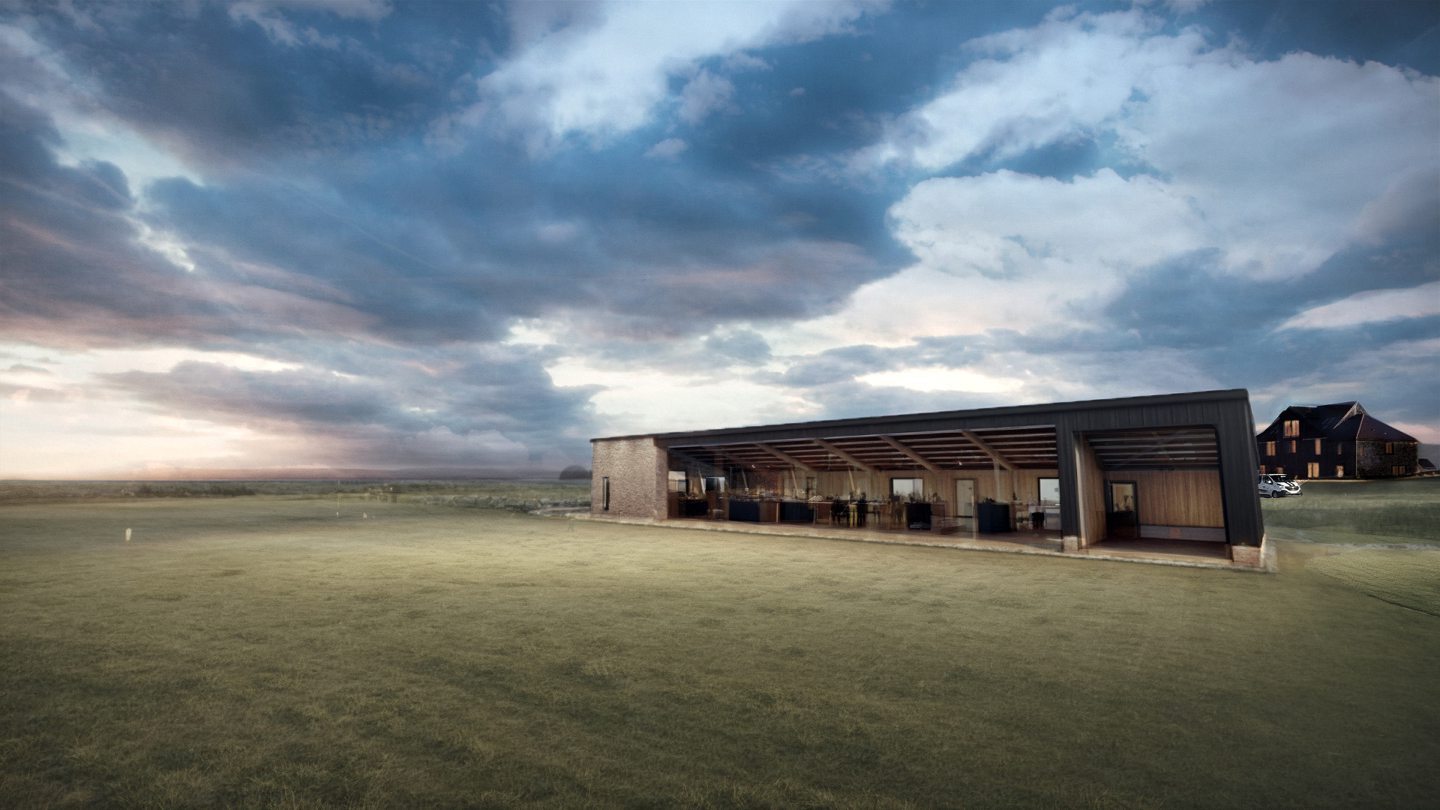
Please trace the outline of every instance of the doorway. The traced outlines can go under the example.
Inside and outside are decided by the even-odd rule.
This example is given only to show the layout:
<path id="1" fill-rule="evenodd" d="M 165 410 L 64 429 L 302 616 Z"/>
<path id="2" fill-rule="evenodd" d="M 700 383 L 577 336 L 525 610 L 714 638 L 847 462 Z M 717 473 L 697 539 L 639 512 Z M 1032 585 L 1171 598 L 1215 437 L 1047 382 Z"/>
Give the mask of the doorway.
<path id="1" fill-rule="evenodd" d="M 973 533 L 975 529 L 975 481 L 971 479 L 956 479 L 956 525 L 958 530 Z"/>
<path id="2" fill-rule="evenodd" d="M 1114 539 L 1134 539 L 1139 537 L 1140 529 L 1138 506 L 1138 495 L 1136 481 L 1110 481 L 1107 488 L 1107 526 L 1106 537 Z"/>

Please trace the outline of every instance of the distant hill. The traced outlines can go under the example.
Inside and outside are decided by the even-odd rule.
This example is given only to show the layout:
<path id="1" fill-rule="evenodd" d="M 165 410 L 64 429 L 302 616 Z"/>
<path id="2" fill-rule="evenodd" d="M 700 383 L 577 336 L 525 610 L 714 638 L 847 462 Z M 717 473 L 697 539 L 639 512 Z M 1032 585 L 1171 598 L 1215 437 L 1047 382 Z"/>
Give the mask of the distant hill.
<path id="1" fill-rule="evenodd" d="M 577 480 L 590 479 L 592 476 L 592 471 L 579 465 L 571 465 L 562 470 L 559 475 L 559 480 Z"/>

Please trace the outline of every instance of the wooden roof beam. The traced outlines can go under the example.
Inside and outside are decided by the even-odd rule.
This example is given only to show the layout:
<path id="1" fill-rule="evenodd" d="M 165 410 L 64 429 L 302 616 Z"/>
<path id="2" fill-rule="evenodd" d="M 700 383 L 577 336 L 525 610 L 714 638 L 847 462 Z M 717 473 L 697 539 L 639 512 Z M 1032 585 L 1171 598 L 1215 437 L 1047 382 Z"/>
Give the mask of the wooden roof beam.
<path id="1" fill-rule="evenodd" d="M 973 443 L 995 463 L 1004 468 L 1013 472 L 1016 468 L 1005 456 L 995 449 L 974 433 L 970 431 L 961 431 L 961 435 Z"/>
<path id="2" fill-rule="evenodd" d="M 816 438 L 812 440 L 817 444 L 823 448 L 828 452 L 838 457 L 854 468 L 867 472 L 878 472 L 877 469 L 865 462 L 851 455 L 842 449 L 824 440 Z"/>
<path id="3" fill-rule="evenodd" d="M 687 464 L 695 466 L 702 472 L 707 469 L 718 471 L 722 469 L 720 465 L 699 458 L 681 450 L 669 449 L 666 451 L 671 456 Z M 716 452 L 717 461 L 721 459 L 721 454 Z"/>
<path id="4" fill-rule="evenodd" d="M 913 450 L 892 437 L 881 435 L 879 438 L 900 453 L 930 471 L 936 473 L 942 472 L 940 467 Z"/>
<path id="5" fill-rule="evenodd" d="M 764 443 L 756 443 L 754 446 L 762 450 L 772 456 L 794 467 L 813 472 L 817 471 L 810 464 L 772 446 Z"/>

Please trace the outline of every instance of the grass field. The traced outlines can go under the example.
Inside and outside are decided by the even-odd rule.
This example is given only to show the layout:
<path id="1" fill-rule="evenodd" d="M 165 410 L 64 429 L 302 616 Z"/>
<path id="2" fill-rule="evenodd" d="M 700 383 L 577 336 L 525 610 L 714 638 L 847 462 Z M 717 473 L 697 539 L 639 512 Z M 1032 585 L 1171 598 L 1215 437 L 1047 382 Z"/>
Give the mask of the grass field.
<path id="1" fill-rule="evenodd" d="M 1440 566 L 1440 553 L 1283 544 L 1278 576 L 600 524 L 490 510 L 356 501 L 312 498 L 236 497 L 0 505 L 0 806 L 537 807 L 1422 807 L 1440 795 Z"/>
<path id="2" fill-rule="evenodd" d="M 1417 545 L 1440 546 L 1440 476 L 1420 479 L 1361 481 L 1318 481 L 1303 483 L 1303 496 L 1261 500 L 1268 534 L 1273 537 L 1323 543 Z"/>

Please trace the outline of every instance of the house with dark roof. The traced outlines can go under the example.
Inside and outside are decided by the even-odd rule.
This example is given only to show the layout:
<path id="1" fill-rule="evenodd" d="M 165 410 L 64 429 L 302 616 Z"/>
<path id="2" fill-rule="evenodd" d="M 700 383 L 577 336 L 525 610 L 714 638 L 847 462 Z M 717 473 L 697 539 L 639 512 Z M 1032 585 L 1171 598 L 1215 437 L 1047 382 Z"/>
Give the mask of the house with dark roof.
<path id="1" fill-rule="evenodd" d="M 1414 475 L 1419 471 L 1418 440 L 1372 416 L 1356 401 L 1314 406 L 1289 406 L 1256 438 L 1260 473 L 1283 473 L 1299 479 L 1359 479 L 1388 478 Z"/>

